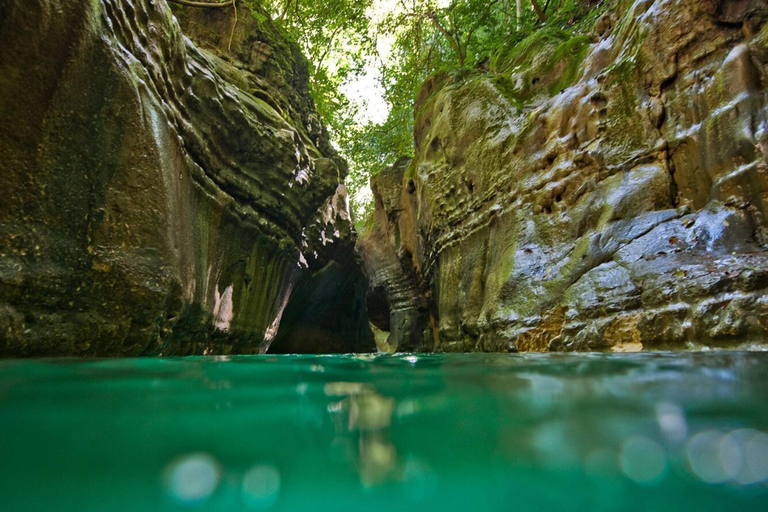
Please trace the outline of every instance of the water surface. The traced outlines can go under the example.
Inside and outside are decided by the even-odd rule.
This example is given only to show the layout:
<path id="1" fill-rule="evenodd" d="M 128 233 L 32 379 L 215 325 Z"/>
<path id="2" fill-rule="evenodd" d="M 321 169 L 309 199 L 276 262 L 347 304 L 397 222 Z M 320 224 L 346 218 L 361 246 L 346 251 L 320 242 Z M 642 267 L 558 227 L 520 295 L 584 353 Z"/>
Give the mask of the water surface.
<path id="1" fill-rule="evenodd" d="M 573 511 L 768 510 L 768 353 L 686 353 L 680 354 L 580 355 L 275 356 L 167 358 L 163 359 L 0 361 L 0 510 L 7 511 L 275 510 L 280 511 Z"/>

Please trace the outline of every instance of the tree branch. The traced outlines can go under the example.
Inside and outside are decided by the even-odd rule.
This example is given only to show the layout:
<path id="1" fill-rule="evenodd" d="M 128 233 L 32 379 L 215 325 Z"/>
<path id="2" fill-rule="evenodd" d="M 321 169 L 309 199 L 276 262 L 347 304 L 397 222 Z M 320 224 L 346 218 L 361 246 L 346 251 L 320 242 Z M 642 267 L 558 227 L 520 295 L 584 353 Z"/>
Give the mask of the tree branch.
<path id="1" fill-rule="evenodd" d="M 323 53 L 319 59 L 316 65 L 316 70 L 319 70 L 322 66 L 324 60 L 332 49 L 332 46 L 336 36 L 343 27 L 342 25 L 339 25 L 332 33 L 327 43 L 327 45 Z"/>
<path id="2" fill-rule="evenodd" d="M 498 0 L 492 0 L 486 4 L 486 8 L 483 16 L 478 17 L 478 18 L 474 25 L 472 25 L 468 31 L 466 39 L 467 43 L 468 44 L 471 37 L 474 33 L 477 30 L 483 25 L 485 24 L 485 16 L 488 16 L 494 5 L 500 1 Z"/>
<path id="3" fill-rule="evenodd" d="M 453 47 L 457 54 L 458 59 L 461 66 L 464 66 L 463 58 L 460 45 L 458 41 L 445 27 L 440 21 L 437 15 L 431 9 L 425 14 L 432 20 L 434 25 L 438 30 L 447 40 L 449 44 Z"/>
<path id="4" fill-rule="evenodd" d="M 279 17 L 280 20 L 284 20 L 291 5 L 292 4 L 292 0 L 286 0 L 286 1 L 282 10 Z"/>
<path id="5" fill-rule="evenodd" d="M 535 11 L 540 22 L 545 23 L 546 21 L 546 17 L 544 13 L 539 5 L 537 0 L 530 0 L 534 10 Z"/>

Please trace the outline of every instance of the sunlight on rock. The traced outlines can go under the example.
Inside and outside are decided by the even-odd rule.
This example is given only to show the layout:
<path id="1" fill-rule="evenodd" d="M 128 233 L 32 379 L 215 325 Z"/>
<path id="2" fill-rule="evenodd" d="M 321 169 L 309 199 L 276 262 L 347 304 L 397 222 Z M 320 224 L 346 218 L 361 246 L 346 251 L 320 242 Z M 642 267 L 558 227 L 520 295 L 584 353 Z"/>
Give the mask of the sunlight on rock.
<path id="1" fill-rule="evenodd" d="M 214 308 L 212 314 L 214 318 L 214 324 L 216 328 L 222 331 L 229 331 L 230 325 L 234 317 L 233 300 L 233 285 L 227 286 L 222 294 L 220 294 L 218 284 L 214 290 Z"/>
<path id="2" fill-rule="evenodd" d="M 172 461 L 166 468 L 163 474 L 163 479 L 167 493 L 174 500 L 184 504 L 197 504 L 206 501 L 217 489 L 221 476 L 220 464 L 209 454 L 200 452 L 184 455 Z"/>
<path id="3" fill-rule="evenodd" d="M 635 353 L 643 351 L 643 344 L 640 342 L 630 341 L 618 343 L 611 347 L 611 351 L 615 353 Z"/>

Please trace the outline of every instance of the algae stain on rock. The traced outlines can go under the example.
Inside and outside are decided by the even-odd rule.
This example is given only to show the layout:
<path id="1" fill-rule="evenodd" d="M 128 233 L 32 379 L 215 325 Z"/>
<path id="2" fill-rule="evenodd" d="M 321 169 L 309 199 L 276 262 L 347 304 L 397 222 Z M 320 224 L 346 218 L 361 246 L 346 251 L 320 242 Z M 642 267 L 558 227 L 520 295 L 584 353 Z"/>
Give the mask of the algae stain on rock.
<path id="1" fill-rule="evenodd" d="M 549 27 L 516 46 L 501 50 L 491 61 L 491 72 L 441 72 L 426 81 L 416 100 L 415 157 L 372 179 L 376 202 L 371 229 L 358 241 L 375 304 L 390 304 L 389 311 L 376 311 L 376 318 L 388 312 L 389 339 L 423 340 L 416 350 L 487 350 L 500 351 L 680 349 L 703 346 L 748 348 L 766 343 L 764 295 L 768 289 L 768 254 L 766 248 L 767 130 L 757 121 L 768 116 L 765 89 L 768 85 L 768 6 L 762 1 L 735 2 L 684 0 L 624 2 L 597 22 L 593 34 L 575 35 Z M 434 320 L 439 336 L 432 342 L 427 320 Z"/>
<path id="2" fill-rule="evenodd" d="M 0 205 L 0 354 L 19 356 L 48 355 L 117 355 L 264 352 L 280 328 L 280 314 L 292 295 L 324 267 L 337 262 L 346 274 L 362 278 L 353 254 L 354 235 L 350 218 L 334 217 L 335 228 L 325 231 L 332 244 L 301 236 L 320 223 L 318 212 L 337 194 L 347 167 L 331 146 L 309 94 L 308 66 L 296 47 L 267 19 L 258 19 L 241 6 L 232 41 L 233 10 L 170 8 L 164 0 L 74 0 L 61 5 L 53 0 L 7 0 L 3 8 L 0 103 L 0 170 L 7 184 Z M 375 350 L 363 305 L 351 316 L 340 311 L 340 321 L 365 328 L 349 330 L 359 337 L 361 350 Z M 16 102 L 22 90 L 28 102 Z"/>

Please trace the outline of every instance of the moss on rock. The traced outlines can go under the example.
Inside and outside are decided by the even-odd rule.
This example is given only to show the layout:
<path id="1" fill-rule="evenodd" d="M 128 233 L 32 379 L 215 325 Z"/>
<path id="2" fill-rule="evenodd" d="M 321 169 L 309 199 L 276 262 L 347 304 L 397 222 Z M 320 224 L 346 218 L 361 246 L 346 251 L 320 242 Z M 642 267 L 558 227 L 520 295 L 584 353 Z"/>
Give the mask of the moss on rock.
<path id="1" fill-rule="evenodd" d="M 0 58 L 0 167 L 6 183 L 0 209 L 0 355 L 118 355 L 264 352 L 278 332 L 281 316 L 292 294 L 328 265 L 342 265 L 351 276 L 358 272 L 352 254 L 353 235 L 342 184 L 347 168 L 331 147 L 308 92 L 308 68 L 296 45 L 287 41 L 273 24 L 241 8 L 236 25 L 232 10 L 171 10 L 165 1 L 127 0 L 10 0 L 3 2 Z M 341 315 L 341 322 L 364 322 L 364 318 Z"/>
<path id="2" fill-rule="evenodd" d="M 416 155 L 401 180 L 377 181 L 377 197 L 401 197 L 398 208 L 376 202 L 377 233 L 358 242 L 361 253 L 407 254 L 411 282 L 399 282 L 398 289 L 417 290 L 430 322 L 423 322 L 423 350 L 617 350 L 755 346 L 765 343 L 768 326 L 765 321 L 768 263 L 765 202 L 768 135 L 753 122 L 768 115 L 764 91 L 768 82 L 768 53 L 765 46 L 766 7 L 764 3 L 684 0 L 658 8 L 658 3 L 621 1 L 569 31 L 550 26 L 493 56 L 490 73 L 443 73 L 426 82 L 416 106 Z M 372 259 L 365 265 L 369 276 L 382 276 L 382 262 Z"/>

